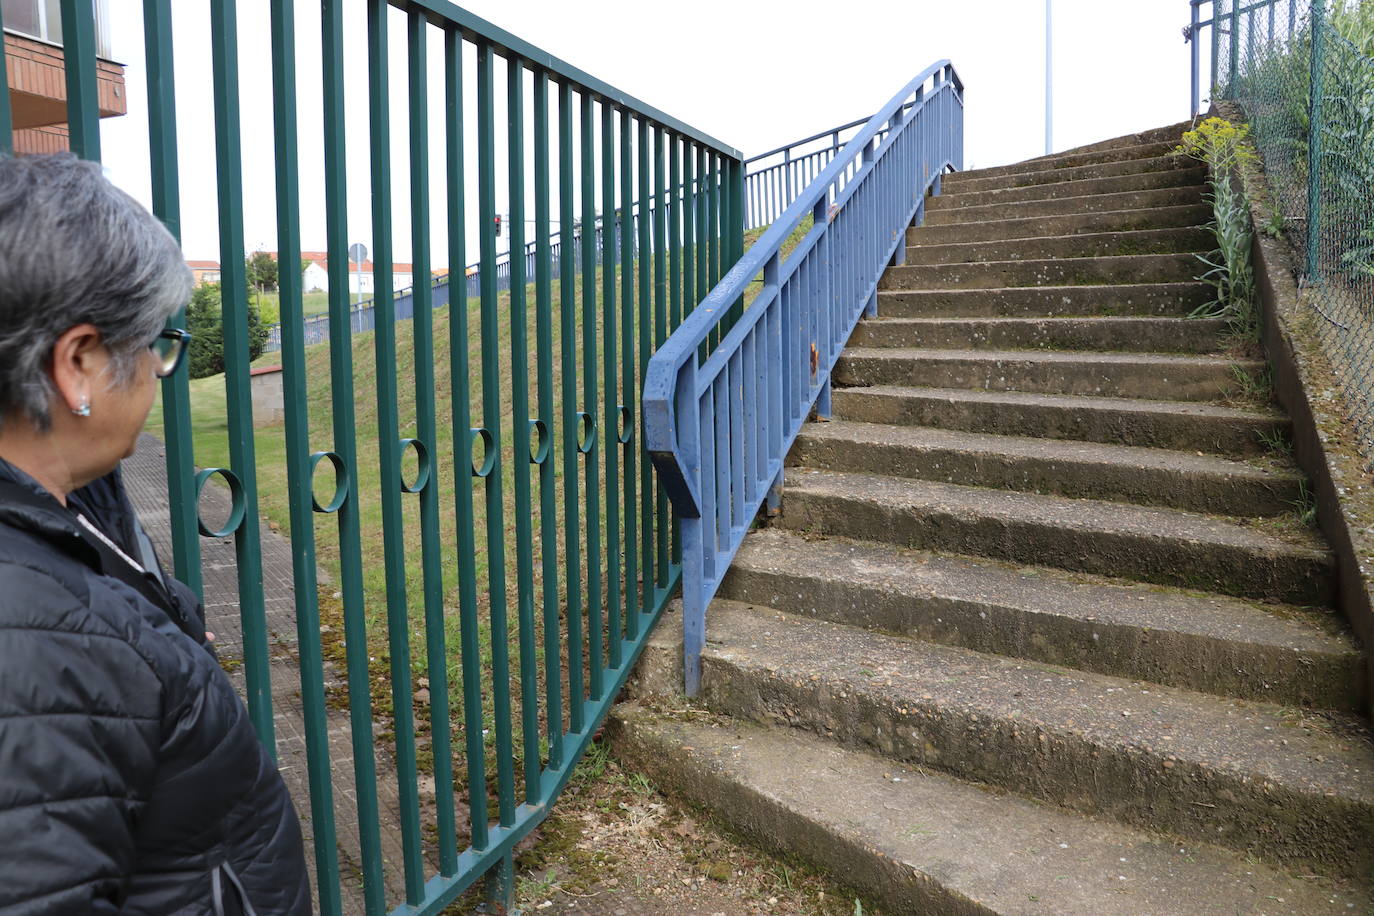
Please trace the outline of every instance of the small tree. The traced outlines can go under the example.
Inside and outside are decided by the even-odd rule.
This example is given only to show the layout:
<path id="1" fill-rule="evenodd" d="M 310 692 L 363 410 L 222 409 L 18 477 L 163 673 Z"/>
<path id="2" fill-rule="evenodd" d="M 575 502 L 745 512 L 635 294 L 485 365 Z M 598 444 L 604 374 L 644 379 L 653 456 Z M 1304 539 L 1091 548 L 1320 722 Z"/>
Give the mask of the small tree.
<path id="1" fill-rule="evenodd" d="M 194 290 L 187 312 L 188 331 L 193 335 L 188 356 L 190 378 L 200 378 L 225 372 L 225 349 L 223 336 L 221 287 L 217 284 L 204 284 Z M 261 322 L 258 307 L 249 301 L 248 306 L 248 327 L 249 359 L 256 359 L 263 352 L 269 331 Z"/>
<path id="2" fill-rule="evenodd" d="M 264 251 L 255 251 L 246 258 L 245 264 L 247 281 L 250 288 L 260 292 L 268 292 L 276 290 L 279 284 L 278 264 L 276 259 L 269 253 Z"/>

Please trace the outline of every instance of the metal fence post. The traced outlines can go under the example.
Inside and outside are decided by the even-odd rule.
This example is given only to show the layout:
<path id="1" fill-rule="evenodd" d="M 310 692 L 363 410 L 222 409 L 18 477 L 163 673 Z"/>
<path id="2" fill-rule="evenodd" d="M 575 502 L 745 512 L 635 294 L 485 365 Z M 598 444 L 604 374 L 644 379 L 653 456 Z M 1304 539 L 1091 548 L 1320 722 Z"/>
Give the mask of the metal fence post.
<path id="1" fill-rule="evenodd" d="M 1310 69 L 1309 150 L 1308 175 L 1306 274 L 1309 285 L 1318 279 L 1319 238 L 1321 226 L 1321 182 L 1323 85 L 1322 74 L 1324 59 L 1324 0 L 1317 0 L 1311 6 L 1312 26 L 1312 45 Z"/>
<path id="2" fill-rule="evenodd" d="M 1199 6 L 1200 0 L 1194 0 L 1190 3 L 1191 17 L 1189 32 L 1189 37 L 1191 57 L 1191 116 L 1195 118 L 1199 112 L 1200 104 L 1200 52 L 1199 39 L 1200 19 Z"/>
<path id="3" fill-rule="evenodd" d="M 1236 0 L 1232 0 L 1232 7 L 1230 15 L 1230 47 L 1229 51 L 1230 65 L 1230 88 L 1233 95 L 1235 91 L 1235 83 L 1239 75 L 1239 4 Z M 1214 22 L 1216 17 L 1214 12 Z"/>

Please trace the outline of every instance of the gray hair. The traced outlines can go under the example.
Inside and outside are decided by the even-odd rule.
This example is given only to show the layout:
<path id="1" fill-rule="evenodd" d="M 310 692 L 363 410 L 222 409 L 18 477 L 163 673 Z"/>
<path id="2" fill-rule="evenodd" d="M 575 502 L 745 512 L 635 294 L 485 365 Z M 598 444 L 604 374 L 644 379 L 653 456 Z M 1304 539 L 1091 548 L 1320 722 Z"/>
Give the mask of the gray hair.
<path id="1" fill-rule="evenodd" d="M 169 316 L 190 299 L 192 275 L 174 238 L 154 216 L 104 177 L 98 164 L 62 154 L 0 159 L 0 421 L 21 411 L 43 432 L 51 427 L 50 407 L 55 391 L 49 371 L 53 345 L 62 334 L 78 324 L 90 323 L 98 329 L 111 353 L 114 385 L 128 384 L 138 366 L 137 353 L 151 343 Z"/>

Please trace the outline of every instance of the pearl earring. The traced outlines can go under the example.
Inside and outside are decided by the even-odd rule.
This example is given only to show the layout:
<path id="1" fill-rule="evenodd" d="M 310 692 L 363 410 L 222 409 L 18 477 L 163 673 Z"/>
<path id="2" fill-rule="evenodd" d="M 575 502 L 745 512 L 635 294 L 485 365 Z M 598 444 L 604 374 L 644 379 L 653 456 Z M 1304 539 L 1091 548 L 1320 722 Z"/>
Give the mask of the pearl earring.
<path id="1" fill-rule="evenodd" d="M 89 417 L 91 414 L 91 407 L 88 399 L 84 397 L 77 408 L 72 409 L 72 413 L 81 417 Z"/>

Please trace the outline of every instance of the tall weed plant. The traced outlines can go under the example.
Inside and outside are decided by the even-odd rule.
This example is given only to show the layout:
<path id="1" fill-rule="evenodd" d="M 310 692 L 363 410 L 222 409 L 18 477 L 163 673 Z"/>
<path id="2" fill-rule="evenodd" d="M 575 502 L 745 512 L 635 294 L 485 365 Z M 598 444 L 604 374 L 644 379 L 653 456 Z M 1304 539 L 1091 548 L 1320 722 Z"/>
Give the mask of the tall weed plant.
<path id="1" fill-rule="evenodd" d="M 1207 282 L 1217 293 L 1213 300 L 1195 310 L 1191 317 L 1223 318 L 1235 334 L 1253 337 L 1258 329 L 1255 281 L 1251 254 L 1252 232 L 1248 208 L 1243 191 L 1237 185 L 1243 178 L 1243 172 L 1257 161 L 1257 156 L 1248 140 L 1249 126 L 1213 117 L 1184 133 L 1175 153 L 1203 161 L 1209 166 L 1209 190 L 1206 196 L 1212 206 L 1213 218 L 1209 226 L 1219 247 L 1211 253 L 1197 256 L 1207 269 L 1198 279 Z"/>

